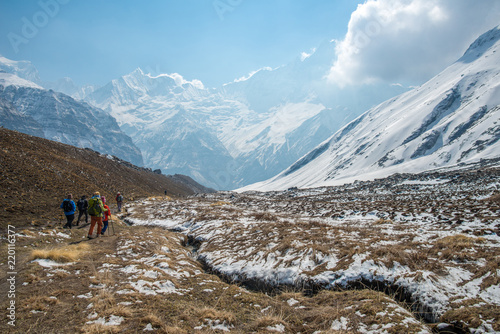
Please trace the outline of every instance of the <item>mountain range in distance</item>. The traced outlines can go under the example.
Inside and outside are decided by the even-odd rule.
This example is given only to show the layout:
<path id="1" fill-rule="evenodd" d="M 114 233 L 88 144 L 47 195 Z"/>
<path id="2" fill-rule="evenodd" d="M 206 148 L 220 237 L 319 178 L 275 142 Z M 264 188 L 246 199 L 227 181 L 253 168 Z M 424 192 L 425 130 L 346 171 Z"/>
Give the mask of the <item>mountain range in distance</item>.
<path id="1" fill-rule="evenodd" d="M 410 91 L 398 85 L 379 84 L 339 87 L 328 82 L 326 78 L 334 55 L 334 44 L 329 42 L 322 45 L 311 55 L 275 69 L 265 68 L 217 88 L 207 88 L 198 80 L 188 81 L 178 74 L 151 74 L 138 69 L 101 87 L 78 87 L 68 78 L 53 83 L 42 82 L 32 63 L 0 58 L 0 109 L 4 124 L 17 124 L 18 130 L 81 147 L 89 147 L 171 174 L 184 174 L 207 186 L 222 190 L 280 190 L 292 187 L 311 187 L 349 182 L 358 179 L 371 178 L 405 170 L 418 171 L 496 156 L 498 105 L 496 100 L 498 27 L 482 35 L 457 62 L 428 82 Z M 106 121 L 106 130 L 77 122 L 83 114 Z M 110 140 L 102 135 L 107 132 L 113 135 Z"/>
<path id="2" fill-rule="evenodd" d="M 15 62 L 0 57 L 0 69 L 49 89 L 60 91 L 92 106 L 103 110 L 116 119 L 121 131 L 131 138 L 134 144 L 141 152 L 144 165 L 173 174 L 186 174 L 202 184 L 218 189 L 230 190 L 272 177 L 287 167 L 327 138 L 334 132 L 370 107 L 405 90 L 399 86 L 383 84 L 341 89 L 328 83 L 326 76 L 331 66 L 335 46 L 334 42 L 325 42 L 309 57 L 299 57 L 293 62 L 275 69 L 265 68 L 218 88 L 207 88 L 198 80 L 187 81 L 179 74 L 165 74 L 153 75 L 139 69 L 112 81 L 102 87 L 78 87 L 68 78 L 52 83 L 42 82 L 34 66 L 28 62 Z"/>
<path id="3" fill-rule="evenodd" d="M 90 148 L 97 151 L 113 155 L 137 165 L 143 165 L 141 152 L 133 143 L 131 138 L 123 133 L 116 122 L 116 120 L 107 113 L 82 101 L 78 101 L 65 94 L 46 89 L 32 82 L 21 78 L 14 74 L 3 71 L 0 74 L 0 115 L 2 115 L 0 125 L 10 129 L 83 148 Z"/>

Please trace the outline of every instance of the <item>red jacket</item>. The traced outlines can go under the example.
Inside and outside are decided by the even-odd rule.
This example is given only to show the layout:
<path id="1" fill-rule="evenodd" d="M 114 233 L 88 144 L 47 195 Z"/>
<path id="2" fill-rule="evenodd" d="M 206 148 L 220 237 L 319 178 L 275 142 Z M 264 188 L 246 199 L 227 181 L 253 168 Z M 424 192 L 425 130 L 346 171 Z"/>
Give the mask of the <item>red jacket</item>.
<path id="1" fill-rule="evenodd" d="M 111 216 L 110 210 L 108 206 L 106 205 L 104 205 L 104 216 L 103 221 L 108 221 Z"/>

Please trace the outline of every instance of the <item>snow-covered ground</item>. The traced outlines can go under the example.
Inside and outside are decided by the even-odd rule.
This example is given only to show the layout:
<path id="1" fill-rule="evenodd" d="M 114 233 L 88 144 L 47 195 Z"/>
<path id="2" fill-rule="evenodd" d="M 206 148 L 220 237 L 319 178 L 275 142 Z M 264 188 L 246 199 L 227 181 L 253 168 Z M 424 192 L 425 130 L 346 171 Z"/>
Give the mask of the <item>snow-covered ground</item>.
<path id="1" fill-rule="evenodd" d="M 62 314 L 57 307 L 68 309 L 68 304 L 81 311 L 82 319 L 78 320 L 82 327 L 82 332 L 140 332 L 149 331 L 173 333 L 329 333 L 333 331 L 364 333 L 432 333 L 430 327 L 419 320 L 407 309 L 388 296 L 368 289 L 335 292 L 327 291 L 311 296 L 290 292 L 273 296 L 252 292 L 236 284 L 226 283 L 210 273 L 204 272 L 201 264 L 194 259 L 189 248 L 183 246 L 185 236 L 156 228 L 133 227 L 121 229 L 111 248 L 90 248 L 109 245 L 102 238 L 88 246 L 97 257 L 91 258 L 88 253 L 79 261 L 63 263 L 41 259 L 33 259 L 29 279 L 22 284 L 25 289 L 36 289 L 35 296 L 26 303 L 26 309 L 31 321 L 49 315 L 51 320 L 54 314 Z M 50 229 L 43 237 L 64 246 L 72 231 L 58 232 Z M 34 234 L 18 233 L 17 238 L 33 240 Z M 61 294 L 59 288 L 63 285 L 69 287 Z"/>
<path id="2" fill-rule="evenodd" d="M 413 311 L 431 322 L 460 323 L 474 333 L 494 332 L 499 329 L 500 285 L 499 251 L 500 201 L 500 168 L 479 168 L 427 173 L 418 175 L 400 174 L 371 182 L 359 182 L 342 186 L 267 193 L 221 193 L 210 195 L 201 195 L 182 200 L 148 199 L 128 207 L 127 223 L 138 225 L 157 225 L 186 234 L 196 248 L 198 260 L 223 277 L 255 287 L 266 288 L 285 286 L 301 287 L 308 291 L 317 291 L 321 289 L 348 289 L 363 286 L 381 290 L 413 304 Z M 342 328 L 343 319 L 338 319 L 335 327 Z"/>

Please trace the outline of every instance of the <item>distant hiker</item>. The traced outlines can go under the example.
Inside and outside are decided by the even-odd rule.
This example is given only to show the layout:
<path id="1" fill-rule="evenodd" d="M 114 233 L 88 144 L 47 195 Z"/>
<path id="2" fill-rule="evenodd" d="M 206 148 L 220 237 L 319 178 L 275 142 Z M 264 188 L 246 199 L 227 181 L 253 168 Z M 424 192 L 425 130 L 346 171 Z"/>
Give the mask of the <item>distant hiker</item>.
<path id="1" fill-rule="evenodd" d="M 85 223 L 88 223 L 88 211 L 87 213 L 88 207 L 88 202 L 85 195 L 84 195 L 78 200 L 77 205 L 79 213 L 76 225 L 77 226 L 79 225 L 80 217 L 81 219 L 82 215 L 85 215 Z"/>
<path id="2" fill-rule="evenodd" d="M 118 209 L 118 212 L 121 212 L 122 203 L 123 201 L 123 197 L 120 192 L 118 192 L 116 198 L 117 205 Z"/>
<path id="3" fill-rule="evenodd" d="M 165 196 L 167 196 L 167 190 L 164 191 Z"/>
<path id="4" fill-rule="evenodd" d="M 97 237 L 99 237 L 101 233 L 102 229 L 102 220 L 104 208 L 99 192 L 95 192 L 91 199 L 88 202 L 88 213 L 91 217 L 91 223 L 88 235 L 88 239 L 92 238 L 94 228 L 97 222 Z"/>
<path id="5" fill-rule="evenodd" d="M 72 223 L 75 217 L 74 216 L 76 208 L 76 206 L 73 200 L 72 199 L 72 194 L 68 194 L 66 199 L 64 199 L 60 207 L 62 210 L 63 208 L 67 221 L 67 223 L 62 227 L 65 228 L 70 228 L 71 230 L 72 224 Z"/>
<path id="6" fill-rule="evenodd" d="M 111 217 L 111 213 L 110 209 L 108 205 L 106 205 L 106 200 L 104 196 L 101 197 L 104 209 L 103 226 L 101 233 L 103 236 L 108 227 L 108 221 Z"/>

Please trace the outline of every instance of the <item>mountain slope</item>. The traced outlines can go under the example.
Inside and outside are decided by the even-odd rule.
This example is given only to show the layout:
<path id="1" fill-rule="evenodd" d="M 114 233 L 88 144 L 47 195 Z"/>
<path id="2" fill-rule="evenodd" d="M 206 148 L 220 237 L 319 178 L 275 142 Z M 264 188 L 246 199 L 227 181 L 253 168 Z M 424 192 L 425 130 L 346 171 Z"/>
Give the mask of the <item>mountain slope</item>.
<path id="1" fill-rule="evenodd" d="M 83 149 L 5 129 L 0 127 L 0 187 L 4 190 L 0 198 L 2 228 L 9 222 L 24 225 L 33 221 L 43 223 L 52 221 L 58 217 L 60 201 L 70 192 L 76 198 L 84 194 L 88 196 L 98 190 L 109 199 L 113 199 L 118 191 L 122 192 L 127 201 L 135 198 L 156 195 L 164 195 L 165 189 L 170 196 L 186 195 L 209 190 L 182 176 L 169 177 L 144 168 L 138 167 L 112 156 L 100 154 L 88 149 Z"/>
<path id="2" fill-rule="evenodd" d="M 500 29 L 496 27 L 479 37 L 459 60 L 441 73 L 420 87 L 389 100 L 371 109 L 336 133 L 329 139 L 277 176 L 269 180 L 242 189 L 272 190 L 293 187 L 311 187 L 344 183 L 360 179 L 368 179 L 384 176 L 398 172 L 416 172 L 444 166 L 477 161 L 483 158 L 499 157 L 500 121 L 500 51 Z"/>
<path id="3" fill-rule="evenodd" d="M 133 144 L 132 140 L 121 131 L 116 122 L 109 114 L 84 102 L 79 102 L 64 94 L 44 89 L 35 83 L 21 78 L 12 73 L 0 72 L 0 100 L 3 101 L 1 108 L 4 115 L 10 114 L 9 119 L 5 118 L 0 118 L 0 125 L 13 129 L 36 135 L 40 135 L 45 138 L 80 147 L 87 147 L 105 153 L 114 155 L 138 165 L 142 165 L 142 155 L 138 148 Z M 18 122 L 13 122 L 15 118 Z"/>
<path id="4" fill-rule="evenodd" d="M 44 133 L 41 124 L 28 115 L 20 113 L 13 104 L 7 101 L 0 97 L 0 125 L 8 129 L 17 130 L 24 133 L 40 137 L 43 137 Z"/>
<path id="5" fill-rule="evenodd" d="M 4 72 L 13 74 L 20 78 L 27 80 L 36 84 L 40 84 L 40 79 L 38 71 L 32 63 L 28 61 L 16 61 L 8 59 L 0 55 L 0 72 Z"/>

